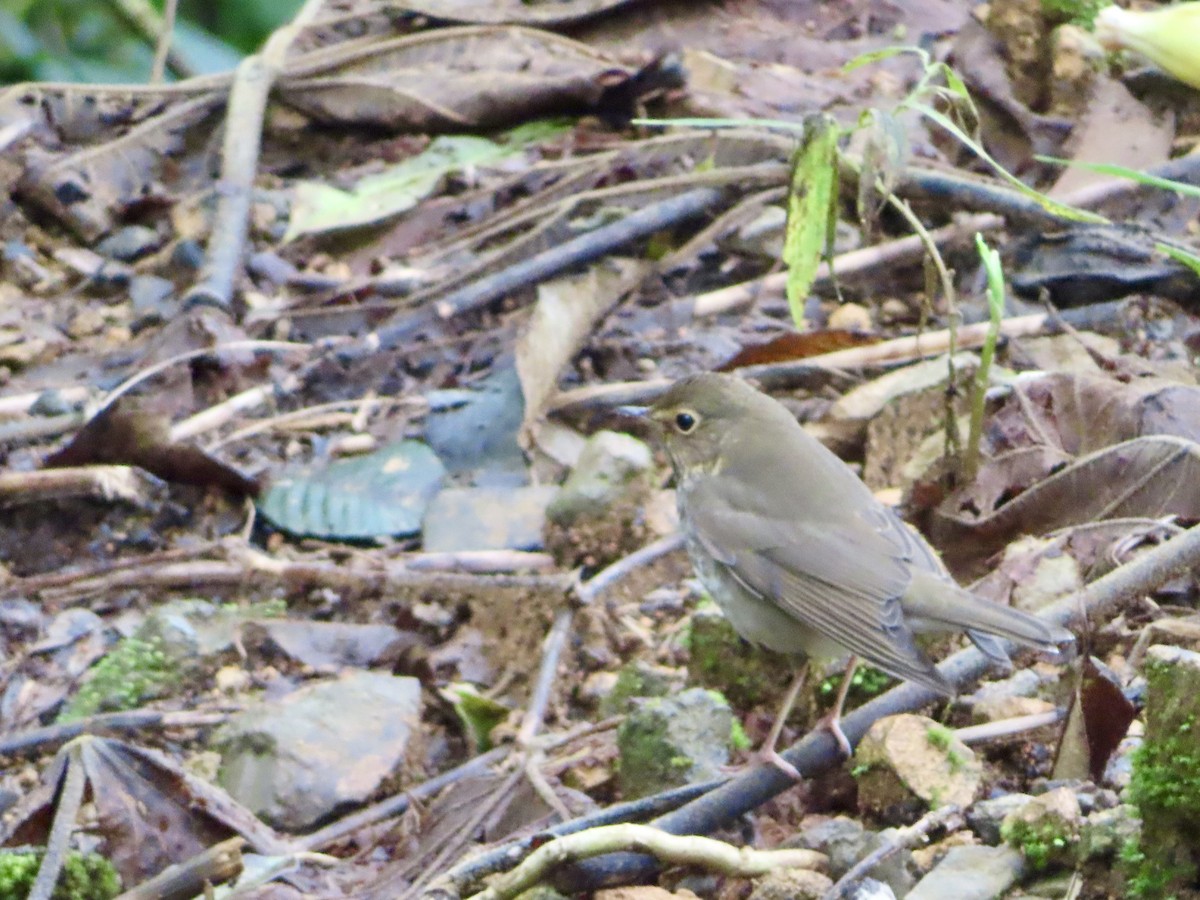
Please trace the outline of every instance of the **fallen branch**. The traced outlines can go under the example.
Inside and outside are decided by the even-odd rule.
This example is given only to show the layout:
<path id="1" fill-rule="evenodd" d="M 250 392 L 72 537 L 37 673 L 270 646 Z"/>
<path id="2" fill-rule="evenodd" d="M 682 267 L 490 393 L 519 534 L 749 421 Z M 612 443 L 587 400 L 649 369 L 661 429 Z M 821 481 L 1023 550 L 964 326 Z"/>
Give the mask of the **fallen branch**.
<path id="1" fill-rule="evenodd" d="M 567 862 L 624 850 L 653 854 L 657 860 L 673 864 L 698 866 L 720 874 L 744 877 L 758 876 L 779 868 L 823 868 L 827 857 L 815 851 L 801 849 L 757 850 L 746 847 L 737 847 L 711 838 L 673 835 L 650 826 L 631 824 L 623 824 L 596 828 L 556 839 L 541 846 L 511 872 L 495 880 L 491 886 L 475 895 L 471 900 L 508 900 L 539 883 L 552 870 Z M 427 890 L 431 894 L 440 888 L 435 881 Z"/>

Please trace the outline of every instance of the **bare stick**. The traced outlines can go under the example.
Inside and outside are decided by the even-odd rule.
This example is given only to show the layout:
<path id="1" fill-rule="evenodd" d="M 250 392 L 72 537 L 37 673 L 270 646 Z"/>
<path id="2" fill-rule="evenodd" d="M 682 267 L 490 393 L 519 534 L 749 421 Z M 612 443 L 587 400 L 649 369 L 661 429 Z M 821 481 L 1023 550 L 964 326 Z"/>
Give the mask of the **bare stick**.
<path id="1" fill-rule="evenodd" d="M 890 839 L 860 860 L 845 873 L 824 896 L 822 900 L 841 900 L 853 886 L 879 864 L 902 849 L 913 846 L 935 828 L 962 820 L 962 809 L 957 804 L 950 804 L 930 811 L 914 824 L 904 828 L 897 829 Z"/>
<path id="2" fill-rule="evenodd" d="M 673 835 L 650 826 L 631 824 L 621 824 L 601 827 L 558 838 L 540 847 L 511 872 L 497 879 L 486 889 L 475 895 L 471 900 L 509 900 L 538 883 L 551 871 L 562 863 L 621 850 L 649 852 L 662 861 L 680 865 L 698 865 L 708 870 L 728 875 L 750 877 L 764 874 L 778 868 L 823 868 L 827 861 L 823 854 L 804 849 L 759 850 L 731 845 L 711 838 Z M 439 889 L 436 882 L 428 888 L 427 896 Z"/>
<path id="3" fill-rule="evenodd" d="M 64 780 L 58 795 L 54 817 L 43 858 L 36 878 L 28 893 L 28 900 L 49 900 L 65 862 L 71 834 L 75 828 L 86 782 L 86 776 L 77 745 L 73 745 L 66 751 Z"/>

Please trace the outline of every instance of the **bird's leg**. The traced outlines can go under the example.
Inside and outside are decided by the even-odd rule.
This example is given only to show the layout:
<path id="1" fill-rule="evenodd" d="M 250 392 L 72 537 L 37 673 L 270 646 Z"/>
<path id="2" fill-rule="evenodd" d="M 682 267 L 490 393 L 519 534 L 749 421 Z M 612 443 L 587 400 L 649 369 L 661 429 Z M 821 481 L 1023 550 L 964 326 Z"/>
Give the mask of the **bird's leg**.
<path id="1" fill-rule="evenodd" d="M 848 739 L 841 728 L 840 721 L 843 708 L 854 675 L 858 666 L 859 660 L 857 656 L 851 655 L 846 668 L 833 708 L 819 720 L 816 727 L 823 727 L 830 731 L 845 757 L 849 758 L 853 751 Z"/>
<path id="2" fill-rule="evenodd" d="M 773 765 L 795 780 L 800 781 L 802 777 L 797 769 L 777 752 L 777 744 L 789 714 L 805 683 L 809 665 L 806 661 L 797 671 L 789 687 L 780 710 L 766 739 L 758 751 L 758 755 L 761 761 Z"/>

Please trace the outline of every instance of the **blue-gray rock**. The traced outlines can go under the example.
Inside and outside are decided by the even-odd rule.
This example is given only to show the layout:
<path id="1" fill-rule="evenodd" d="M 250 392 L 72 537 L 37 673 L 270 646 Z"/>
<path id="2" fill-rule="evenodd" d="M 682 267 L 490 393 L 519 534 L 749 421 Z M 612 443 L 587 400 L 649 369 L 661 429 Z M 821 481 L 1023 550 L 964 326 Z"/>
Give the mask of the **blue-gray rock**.
<path id="1" fill-rule="evenodd" d="M 1025 866 L 1020 853 L 1008 847 L 958 846 L 950 849 L 946 855 L 907 895 L 906 900 L 992 900 L 999 897 L 1020 878 Z"/>
<path id="2" fill-rule="evenodd" d="M 620 500 L 633 490 L 637 481 L 646 477 L 653 467 L 653 456 L 647 444 L 627 434 L 601 430 L 588 438 L 570 475 L 547 512 L 549 520 L 560 525 L 568 526 L 582 517 L 602 517 Z"/>
<path id="3" fill-rule="evenodd" d="M 240 713 L 217 732 L 213 743 L 223 756 L 218 781 L 233 797 L 275 827 L 296 833 L 330 818 L 343 807 L 366 800 L 405 763 L 413 736 L 419 734 L 421 688 L 418 679 L 357 671 L 337 680 L 306 686 L 275 702 Z"/>
<path id="4" fill-rule="evenodd" d="M 559 490 L 553 486 L 507 487 L 446 488 L 436 495 L 428 506 L 422 527 L 423 547 L 426 551 L 455 552 L 498 549 L 537 550 L 542 548 L 547 506 Z"/>
<path id="5" fill-rule="evenodd" d="M 967 823 L 983 843 L 995 846 L 1001 842 L 1001 825 L 1008 815 L 1022 808 L 1032 799 L 1032 795 L 1021 793 L 1012 793 L 985 800 L 978 801 L 969 808 L 966 814 Z"/>
<path id="6" fill-rule="evenodd" d="M 470 473 L 476 485 L 513 485 L 526 483 L 528 479 L 525 457 L 517 438 L 524 415 L 524 397 L 514 364 L 498 364 L 494 372 L 470 390 L 434 391 L 427 395 L 431 410 L 426 421 L 426 439 L 452 474 Z"/>
<path id="7" fill-rule="evenodd" d="M 159 324 L 170 319 L 179 312 L 179 298 L 174 295 L 175 287 L 171 280 L 151 275 L 136 275 L 130 280 L 129 293 L 133 315 L 131 329 L 135 332 L 155 324 Z"/>
<path id="8" fill-rule="evenodd" d="M 139 225 L 130 225 L 122 228 L 105 238 L 96 247 L 96 251 L 106 257 L 124 262 L 132 262 L 153 251 L 162 245 L 163 241 L 156 229 Z"/>
<path id="9" fill-rule="evenodd" d="M 654 698 L 639 703 L 618 729 L 619 777 L 623 794 L 627 799 L 650 795 L 669 788 L 718 777 L 722 766 L 728 762 L 732 735 L 733 717 L 728 703 L 717 693 L 693 687 L 672 697 Z"/>

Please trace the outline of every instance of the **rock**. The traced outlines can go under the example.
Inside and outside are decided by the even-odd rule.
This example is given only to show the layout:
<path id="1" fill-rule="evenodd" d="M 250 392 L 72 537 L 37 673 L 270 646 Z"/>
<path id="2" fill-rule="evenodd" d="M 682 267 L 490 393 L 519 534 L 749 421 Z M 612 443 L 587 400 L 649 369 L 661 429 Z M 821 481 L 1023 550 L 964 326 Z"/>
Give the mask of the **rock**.
<path id="1" fill-rule="evenodd" d="M 1030 794 L 1014 793 L 976 802 L 966 813 L 966 819 L 969 826 L 984 843 L 993 846 L 1001 843 L 1001 826 L 1008 815 L 1024 807 L 1033 798 Z"/>
<path id="2" fill-rule="evenodd" d="M 66 415 L 76 411 L 80 408 L 80 404 L 69 401 L 59 389 L 49 389 L 41 392 L 28 410 L 31 415 L 48 417 Z"/>
<path id="3" fill-rule="evenodd" d="M 981 703 L 998 703 L 1006 697 L 1031 697 L 1037 693 L 1042 681 L 1041 676 L 1031 668 L 1022 668 L 1005 678 L 983 682 L 974 693 L 960 697 L 959 702 L 969 708 Z"/>
<path id="4" fill-rule="evenodd" d="M 848 302 L 838 305 L 830 315 L 827 324 L 830 329 L 837 329 L 864 332 L 870 332 L 874 328 L 870 312 L 864 307 L 858 304 Z"/>
<path id="5" fill-rule="evenodd" d="M 761 704 L 776 705 L 794 674 L 794 667 L 786 657 L 755 648 L 739 636 L 715 604 L 709 603 L 695 610 L 691 618 L 687 640 L 690 653 L 688 668 L 689 681 L 718 690 L 739 710 L 746 710 Z"/>
<path id="6" fill-rule="evenodd" d="M 161 324 L 177 314 L 179 310 L 179 299 L 174 294 L 175 288 L 173 282 L 167 279 L 151 275 L 135 275 L 130 281 L 129 294 L 133 316 L 130 327 L 136 332 L 152 325 Z"/>
<path id="7" fill-rule="evenodd" d="M 1105 859 L 1115 859 L 1125 847 L 1137 839 L 1140 827 L 1134 808 L 1128 805 L 1120 805 L 1112 808 L 1096 810 L 1086 817 L 1081 830 L 1079 846 L 1079 856 L 1081 860 Z"/>
<path id="8" fill-rule="evenodd" d="M 977 702 L 972 706 L 972 718 L 976 723 L 1001 721 L 1019 717 L 1055 711 L 1056 706 L 1051 702 L 1031 697 L 1005 696 L 993 696 Z"/>
<path id="9" fill-rule="evenodd" d="M 821 900 L 834 884 L 828 876 L 810 869 L 794 868 L 780 868 L 772 871 L 756 880 L 748 900 Z"/>
<path id="10" fill-rule="evenodd" d="M 157 231 L 150 227 L 138 225 L 129 225 L 120 229 L 102 240 L 95 248 L 100 255 L 126 262 L 132 262 L 157 249 L 163 242 Z"/>
<path id="11" fill-rule="evenodd" d="M 1082 825 L 1082 817 L 1077 799 L 1070 788 L 1062 787 L 1030 799 L 1027 803 L 1007 816 L 1001 826 L 1001 835 L 1007 844 L 1020 851 L 1033 870 L 1041 870 L 1053 865 L 1073 863 Z"/>
<path id="12" fill-rule="evenodd" d="M 618 730 L 619 776 L 624 798 L 630 799 L 653 794 L 670 788 L 719 776 L 721 766 L 728 762 L 733 728 L 733 715 L 726 700 L 715 692 L 692 687 L 673 697 L 653 698 L 642 702 L 629 714 Z"/>
<path id="13" fill-rule="evenodd" d="M 946 804 L 955 804 L 966 809 L 972 802 L 981 784 L 982 765 L 971 750 L 948 729 L 923 716 L 907 714 L 887 717 L 875 722 L 855 751 L 852 767 L 859 787 L 859 808 L 889 821 L 909 821 L 930 809 Z"/>
<path id="14" fill-rule="evenodd" d="M 1155 889 L 1142 892 L 1148 896 L 1169 896 L 1193 885 L 1200 870 L 1200 845 L 1196 838 L 1196 810 L 1200 808 L 1200 728 L 1195 727 L 1200 718 L 1200 653 L 1174 646 L 1154 645 L 1147 650 L 1144 667 L 1147 685 L 1144 711 L 1145 731 L 1142 745 L 1133 755 L 1133 770 L 1126 797 L 1137 809 L 1142 822 L 1141 836 L 1128 864 L 1130 881 Z"/>
<path id="15" fill-rule="evenodd" d="M 421 688 L 418 679 L 354 671 L 340 679 L 306 686 L 277 701 L 239 714 L 218 731 L 213 742 L 222 755 L 219 783 L 234 797 L 274 827 L 297 833 L 328 819 L 342 807 L 363 802 L 400 769 L 412 750 L 412 740 L 419 735 Z"/>
<path id="16" fill-rule="evenodd" d="M 930 872 L 945 856 L 951 849 L 961 846 L 978 846 L 979 842 L 975 834 L 969 829 L 961 829 L 949 833 L 940 840 L 912 849 L 912 855 L 913 869 L 919 878 Z"/>
<path id="17" fill-rule="evenodd" d="M 587 440 L 571 473 L 547 508 L 546 546 L 565 567 L 600 566 L 627 554 L 646 541 L 643 509 L 652 491 L 653 456 L 648 445 L 630 435 L 602 430 Z"/>
<path id="18" fill-rule="evenodd" d="M 697 896 L 690 891 L 685 890 L 673 892 L 661 887 L 652 885 L 635 885 L 613 888 L 597 891 L 594 896 L 595 900 L 697 900 Z"/>
<path id="19" fill-rule="evenodd" d="M 845 896 L 846 900 L 896 900 L 897 894 L 889 884 L 871 878 L 864 878 L 861 882 L 849 888 Z"/>
<path id="20" fill-rule="evenodd" d="M 682 686 L 683 679 L 677 670 L 650 664 L 643 661 L 634 661 L 622 667 L 611 690 L 600 700 L 600 714 L 605 717 L 625 712 L 631 700 L 638 698 L 662 697 L 678 691 Z"/>
<path id="21" fill-rule="evenodd" d="M 824 853 L 829 859 L 830 873 L 836 878 L 841 878 L 865 853 L 870 833 L 856 820 L 843 816 L 830 817 L 814 816 L 805 819 L 798 835 L 787 843 L 792 846 Z"/>
<path id="22" fill-rule="evenodd" d="M 1008 847 L 962 846 L 952 848 L 935 868 L 919 881 L 907 895 L 906 900 L 992 900 L 999 897 L 1021 876 L 1024 862 L 1020 854 Z"/>
<path id="23" fill-rule="evenodd" d="M 653 456 L 647 444 L 627 434 L 601 430 L 587 440 L 575 467 L 557 495 L 547 508 L 547 518 L 558 525 L 569 526 L 581 517 L 600 517 L 606 514 L 641 481 L 648 488 L 648 474 L 653 470 Z"/>
<path id="24" fill-rule="evenodd" d="M 780 206 L 765 206 L 754 219 L 740 227 L 725 241 L 726 247 L 730 252 L 751 256 L 759 256 L 773 261 L 781 259 L 783 253 L 784 233 L 787 216 L 786 210 Z"/>
<path id="25" fill-rule="evenodd" d="M 431 408 L 426 420 L 426 440 L 453 475 L 469 474 L 477 486 L 512 486 L 528 483 L 528 472 L 524 452 L 518 442 L 517 436 L 524 416 L 524 395 L 515 367 L 511 362 L 497 363 L 492 373 L 469 389 L 431 391 L 426 396 Z"/>
<path id="26" fill-rule="evenodd" d="M 828 856 L 830 873 L 833 878 L 840 878 L 862 859 L 890 840 L 894 833 L 893 829 L 877 832 L 866 830 L 858 821 L 842 816 L 821 819 L 805 826 L 795 840 L 789 841 L 789 845 L 815 850 Z M 883 883 L 898 896 L 904 896 L 912 887 L 915 880 L 910 871 L 912 856 L 910 849 L 901 848 L 868 871 L 869 879 Z"/>
<path id="27" fill-rule="evenodd" d="M 559 490 L 553 486 L 507 487 L 446 488 L 437 494 L 427 508 L 423 524 L 423 548 L 427 551 L 454 552 L 497 549 L 538 550 L 542 548 L 547 506 Z"/>

